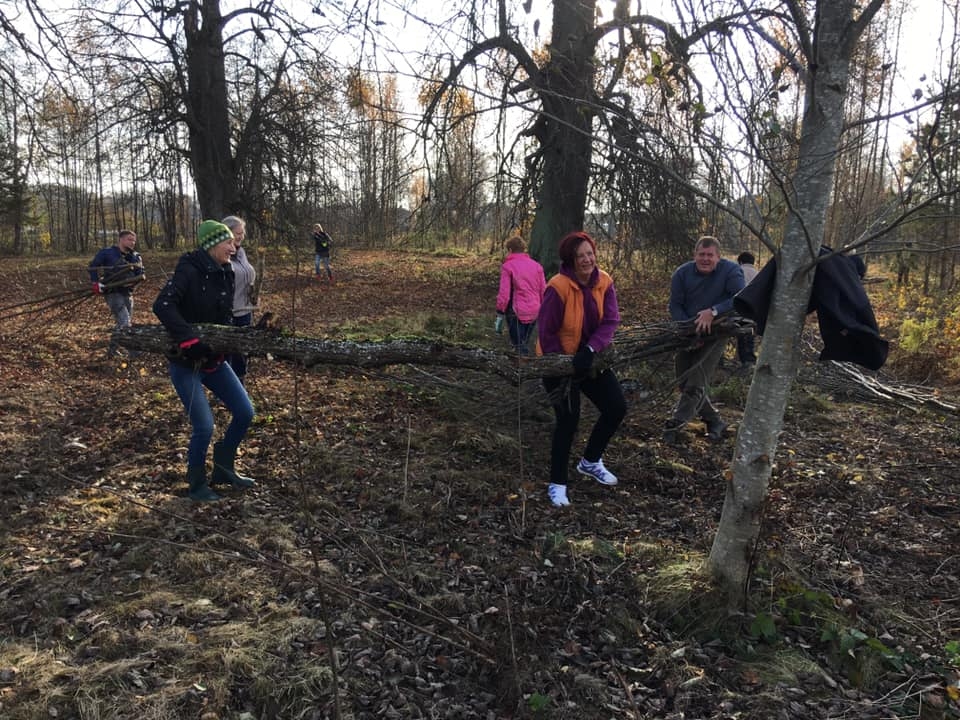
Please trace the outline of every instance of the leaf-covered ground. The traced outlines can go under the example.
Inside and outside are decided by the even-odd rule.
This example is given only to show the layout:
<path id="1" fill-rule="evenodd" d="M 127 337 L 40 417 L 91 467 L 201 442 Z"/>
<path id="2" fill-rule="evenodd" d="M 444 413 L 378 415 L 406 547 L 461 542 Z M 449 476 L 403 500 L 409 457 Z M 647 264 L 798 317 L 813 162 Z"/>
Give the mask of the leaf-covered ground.
<path id="1" fill-rule="evenodd" d="M 853 405 L 802 384 L 796 389 L 780 445 L 747 607 L 730 614 L 718 606 L 698 572 L 713 539 L 746 382 L 731 364 L 722 371 L 717 395 L 734 426 L 725 442 L 712 446 L 692 428 L 679 446 L 662 445 L 658 431 L 673 402 L 669 357 L 620 371 L 632 410 L 604 458 L 621 480 L 615 489 L 571 479 L 572 508 L 553 509 L 543 493 L 552 414 L 536 382 L 517 388 L 474 372 L 395 366 L 381 372 L 320 368 L 305 371 L 264 358 L 252 358 L 248 385 L 258 413 L 239 463 L 260 485 L 206 506 L 185 499 L 183 475 L 188 426 L 159 356 L 107 360 L 110 314 L 100 298 L 87 297 L 26 315 L 18 304 L 84 287 L 83 259 L 1 260 L 6 293 L 0 320 L 0 718 L 71 718 L 479 718 L 959 718 L 957 672 L 960 659 L 960 423 L 957 417 L 888 404 Z M 353 250 L 336 257 L 337 284 L 328 288 L 299 273 L 295 262 L 268 258 L 262 305 L 288 330 L 316 338 L 423 336 L 494 347 L 506 341 L 491 332 L 498 260 Z M 666 278 L 618 281 L 625 322 L 663 319 Z M 145 253 L 148 279 L 136 294 L 135 323 L 154 323 L 150 304 L 176 256 Z M 917 363 L 894 354 L 886 378 Z M 886 318 L 886 285 L 870 290 Z M 585 435 L 595 416 L 588 408 L 580 428 Z"/>

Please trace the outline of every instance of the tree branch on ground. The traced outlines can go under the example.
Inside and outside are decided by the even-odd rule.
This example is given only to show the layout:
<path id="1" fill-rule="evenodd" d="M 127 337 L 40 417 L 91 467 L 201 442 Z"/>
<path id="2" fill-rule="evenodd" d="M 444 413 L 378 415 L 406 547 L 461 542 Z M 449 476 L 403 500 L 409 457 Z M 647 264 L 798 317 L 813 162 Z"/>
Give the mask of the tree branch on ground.
<path id="1" fill-rule="evenodd" d="M 527 379 L 574 375 L 571 356 L 556 354 L 520 357 L 513 353 L 474 347 L 455 346 L 436 340 L 415 338 L 374 342 L 342 341 L 290 336 L 274 329 L 208 325 L 197 325 L 197 333 L 218 353 L 239 353 L 293 362 L 309 369 L 322 364 L 366 368 L 405 364 L 442 366 L 488 372 L 505 378 L 516 384 Z M 630 364 L 649 357 L 673 352 L 700 341 L 691 322 L 670 322 L 620 328 L 616 345 L 598 354 L 594 366 L 598 370 Z M 176 345 L 161 325 L 131 327 L 114 332 L 113 339 L 120 345 L 130 350 L 160 353 L 171 353 Z M 734 315 L 718 317 L 713 326 L 713 336 L 725 338 L 753 331 L 753 322 Z"/>

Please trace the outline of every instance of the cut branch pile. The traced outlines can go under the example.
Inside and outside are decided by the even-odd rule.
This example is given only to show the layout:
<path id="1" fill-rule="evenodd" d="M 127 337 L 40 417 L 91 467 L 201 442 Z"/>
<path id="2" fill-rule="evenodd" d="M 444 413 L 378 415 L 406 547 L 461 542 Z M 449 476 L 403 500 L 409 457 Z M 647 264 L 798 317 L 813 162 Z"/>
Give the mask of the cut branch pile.
<path id="1" fill-rule="evenodd" d="M 460 347 L 438 341 L 415 339 L 374 342 L 335 341 L 285 335 L 281 330 L 215 325 L 198 325 L 197 330 L 203 340 L 219 353 L 239 353 L 293 362 L 309 369 L 318 365 L 335 365 L 366 368 L 403 364 L 443 366 L 490 372 L 506 378 L 515 384 L 525 379 L 566 376 L 574 373 L 569 355 L 549 355 L 534 357 L 519 357 L 513 353 L 470 347 Z M 699 342 L 691 321 L 654 324 L 619 328 L 614 346 L 597 355 L 595 365 L 597 369 L 620 366 L 663 353 L 671 353 Z M 163 353 L 172 351 L 173 343 L 162 326 L 137 326 L 114 332 L 114 339 L 118 344 L 132 350 Z M 721 316 L 713 323 L 713 334 L 722 338 L 752 332 L 753 322 L 736 316 Z"/>
<path id="2" fill-rule="evenodd" d="M 876 377 L 865 374 L 855 365 L 851 363 L 833 361 L 807 363 L 801 368 L 799 379 L 804 383 L 814 385 L 836 397 L 863 402 L 898 405 L 916 411 L 923 407 L 952 414 L 960 414 L 960 407 L 942 400 L 936 390 L 921 386 L 882 382 Z"/>
<path id="3" fill-rule="evenodd" d="M 667 353 L 673 353 L 681 349 L 695 347 L 703 339 L 695 333 L 693 320 L 679 322 L 672 321 L 654 324 L 646 324 L 634 326 L 621 326 L 616 332 L 614 352 L 615 358 L 609 365 L 626 365 L 647 358 Z M 728 338 L 740 335 L 753 333 L 755 325 L 753 321 L 737 315 L 720 315 L 712 322 L 711 337 Z"/>

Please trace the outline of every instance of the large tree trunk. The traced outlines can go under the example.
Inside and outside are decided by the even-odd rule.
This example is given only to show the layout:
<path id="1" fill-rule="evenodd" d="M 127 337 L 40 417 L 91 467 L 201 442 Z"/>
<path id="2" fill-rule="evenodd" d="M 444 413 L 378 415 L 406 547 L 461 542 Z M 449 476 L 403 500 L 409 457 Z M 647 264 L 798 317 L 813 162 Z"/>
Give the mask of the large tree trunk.
<path id="1" fill-rule="evenodd" d="M 531 232 L 530 254 L 541 262 L 548 276 L 558 269 L 557 245 L 562 236 L 571 231 L 583 229 L 586 199 L 591 160 L 595 63 L 593 58 L 595 43 L 592 33 L 595 26 L 596 0 L 555 0 L 549 62 L 543 72 L 544 87 L 538 89 L 543 108 L 534 131 L 542 158 L 542 181 L 539 186 L 537 208 Z"/>
<path id="2" fill-rule="evenodd" d="M 778 257 L 778 270 L 775 289 L 758 363 L 739 430 L 719 528 L 709 556 L 709 569 L 735 605 L 745 595 L 753 550 L 760 531 L 761 518 L 786 407 L 800 361 L 800 340 L 813 280 L 812 266 L 823 239 L 826 216 L 843 124 L 843 102 L 847 90 L 850 58 L 858 37 L 883 0 L 873 0 L 855 24 L 853 17 L 856 0 L 820 0 L 814 10 L 817 18 L 806 80 L 805 107 L 796 169 L 788 188 L 791 211 Z"/>
<path id="3" fill-rule="evenodd" d="M 187 87 L 185 99 L 191 163 L 201 213 L 206 218 L 218 219 L 234 209 L 237 191 L 233 159 L 230 142 L 230 118 L 228 108 L 222 28 L 223 22 L 218 0 L 203 0 L 190 3 L 184 15 L 184 25 L 186 44 Z"/>

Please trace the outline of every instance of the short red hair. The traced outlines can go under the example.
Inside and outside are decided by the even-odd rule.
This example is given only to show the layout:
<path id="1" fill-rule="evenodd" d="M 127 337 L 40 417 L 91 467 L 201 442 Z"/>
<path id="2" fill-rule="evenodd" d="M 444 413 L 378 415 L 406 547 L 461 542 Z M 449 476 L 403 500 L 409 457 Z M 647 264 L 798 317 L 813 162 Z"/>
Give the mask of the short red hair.
<path id="1" fill-rule="evenodd" d="M 561 239 L 558 248 L 558 254 L 562 264 L 572 267 L 574 267 L 577 250 L 583 242 L 589 242 L 596 254 L 596 242 L 590 235 L 583 231 L 575 231 L 569 233 Z"/>

